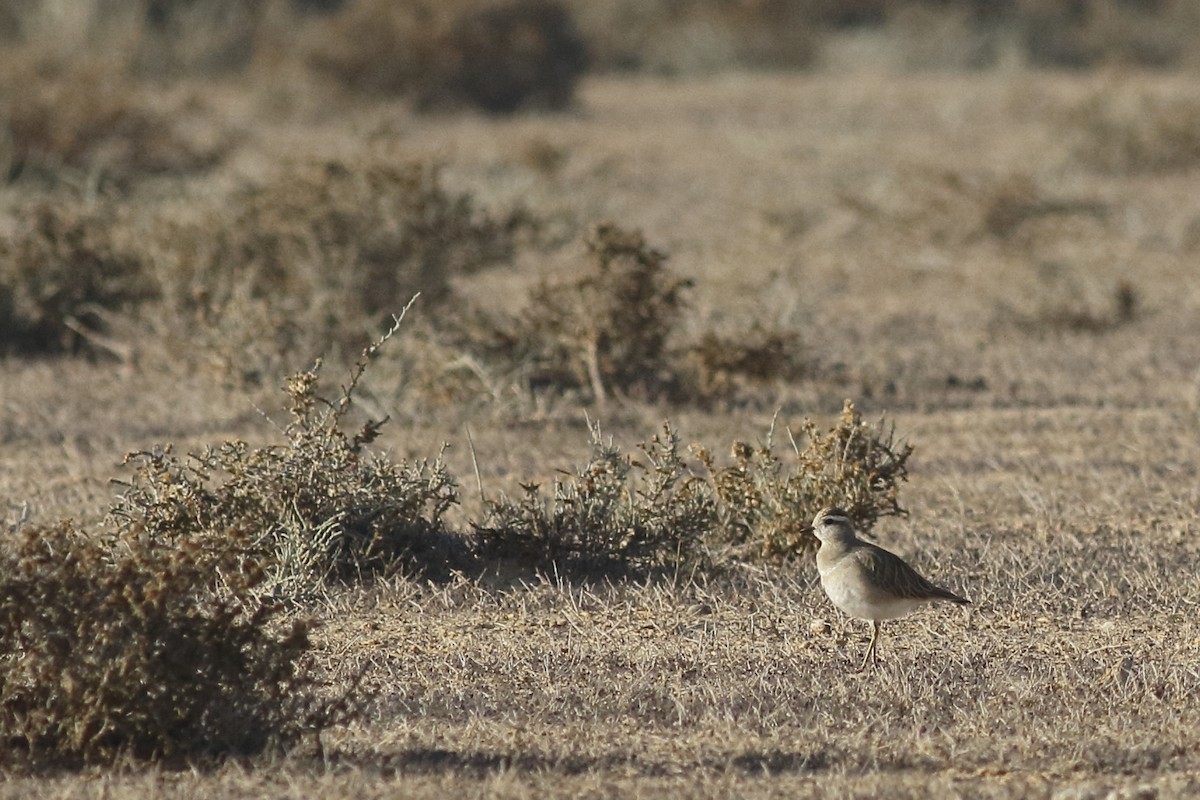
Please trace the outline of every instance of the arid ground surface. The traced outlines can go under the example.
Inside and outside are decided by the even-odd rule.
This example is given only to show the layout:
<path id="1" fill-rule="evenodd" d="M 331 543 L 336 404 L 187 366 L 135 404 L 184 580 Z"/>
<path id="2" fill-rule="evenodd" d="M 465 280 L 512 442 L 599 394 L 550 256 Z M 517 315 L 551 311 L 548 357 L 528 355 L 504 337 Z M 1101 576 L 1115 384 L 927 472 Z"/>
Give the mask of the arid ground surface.
<path id="1" fill-rule="evenodd" d="M 797 333 L 807 375 L 757 384 L 752 398 L 708 405 L 612 398 L 603 403 L 497 401 L 426 408 L 409 402 L 384 360 L 364 379 L 368 413 L 393 415 L 372 447 L 400 458 L 434 457 L 443 441 L 464 500 L 450 517 L 464 527 L 480 510 L 479 493 L 511 493 L 587 461 L 587 417 L 628 448 L 671 420 L 682 437 L 718 451 L 808 417 L 826 427 L 848 397 L 871 419 L 883 414 L 915 448 L 901 500 L 911 516 L 881 520 L 873 537 L 972 602 L 969 610 L 936 607 L 884 626 L 879 670 L 855 673 L 869 626 L 843 620 L 822 596 L 811 561 L 744 567 L 714 576 L 605 585 L 529 577 L 517 582 L 393 578 L 331 592 L 305 612 L 321 619 L 314 666 L 333 690 L 359 672 L 373 697 L 362 722 L 333 729 L 286 755 L 200 770 L 137 766 L 6 778 L 0 797 L 282 797 L 605 796 L 1182 797 L 1200 795 L 1200 282 L 1200 144 L 1178 132 L 1200 116 L 1195 77 L 1129 72 L 1082 74 L 997 70 L 971 74 L 730 74 L 694 78 L 588 77 L 572 111 L 493 118 L 467 111 L 418 116 L 398 101 L 272 111 L 271 87 L 198 89 L 201 107 L 236 142 L 218 167 L 199 176 L 158 179 L 132 201 L 186 216 L 189 202 L 219 204 L 233 186 L 271 174 L 291 160 L 347 158 L 363 151 L 443 164 L 442 182 L 489 209 L 525 208 L 566 243 L 603 218 L 640 230 L 692 282 L 685 329 L 743 331 L 751 321 Z M 124 453 L 170 442 L 183 450 L 234 438 L 264 443 L 277 434 L 283 372 L 255 387 L 164 357 L 120 358 L 12 356 L 0 361 L 0 494 L 4 521 L 98 520 L 108 507 Z M 489 307 L 515 310 L 538 279 L 561 273 L 570 246 L 521 251 L 507 263 L 455 279 L 460 296 Z M 21 187 L 6 189 L 6 208 L 19 206 Z M 302 370 L 315 352 L 285 366 Z"/>

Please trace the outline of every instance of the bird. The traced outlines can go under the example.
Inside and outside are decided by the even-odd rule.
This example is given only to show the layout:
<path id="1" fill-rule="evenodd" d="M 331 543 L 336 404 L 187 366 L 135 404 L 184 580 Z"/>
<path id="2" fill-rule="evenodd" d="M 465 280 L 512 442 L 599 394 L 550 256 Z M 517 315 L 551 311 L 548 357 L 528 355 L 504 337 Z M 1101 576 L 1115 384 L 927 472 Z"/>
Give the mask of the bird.
<path id="1" fill-rule="evenodd" d="M 925 579 L 900 557 L 881 547 L 858 538 L 851 517 L 840 507 L 826 507 L 817 513 L 812 522 L 812 529 L 820 544 L 816 558 L 822 588 L 835 607 L 851 617 L 872 622 L 872 637 L 858 671 L 865 669 L 868 659 L 877 664 L 876 648 L 882 621 L 899 618 L 933 601 L 945 601 L 968 606 L 970 601 Z"/>

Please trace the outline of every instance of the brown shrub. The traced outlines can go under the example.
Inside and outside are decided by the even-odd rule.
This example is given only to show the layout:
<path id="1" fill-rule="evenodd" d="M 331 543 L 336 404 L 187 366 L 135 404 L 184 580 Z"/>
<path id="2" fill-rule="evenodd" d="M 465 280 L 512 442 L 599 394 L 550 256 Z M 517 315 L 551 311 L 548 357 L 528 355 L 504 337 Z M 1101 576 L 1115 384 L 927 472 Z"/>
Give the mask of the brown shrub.
<path id="1" fill-rule="evenodd" d="M 277 178 L 236 196 L 209 217 L 171 228 L 159 275 L 173 320 L 184 328 L 163 330 L 162 338 L 197 340 L 229 380 L 258 382 L 300 359 L 307 361 L 321 354 L 340 356 L 354 353 L 368 342 L 372 331 L 420 292 L 424 308 L 436 308 L 451 296 L 453 279 L 510 258 L 520 231 L 532 223 L 523 210 L 495 216 L 479 208 L 471 195 L 444 189 L 437 166 L 368 157 L 288 166 Z"/>
<path id="2" fill-rule="evenodd" d="M 80 56 L 49 60 L 19 50 L 6 58 L 0 76 L 0 116 L 6 123 L 10 152 L 7 170 L 10 177 L 32 168 L 53 172 L 62 169 L 93 171 L 122 181 L 153 174 L 202 170 L 215 165 L 229 149 L 228 137 L 195 130 L 204 126 L 188 125 L 194 114 L 164 93 L 129 80 L 121 61 Z"/>
<path id="3" fill-rule="evenodd" d="M 19 211 L 14 222 L 16 235 L 0 238 L 0 352 L 19 353 L 76 352 L 85 348 L 104 332 L 114 315 L 128 311 L 156 296 L 156 288 L 148 273 L 146 256 L 122 225 L 111 205 L 88 206 L 61 202 L 40 202 Z"/>
<path id="4" fill-rule="evenodd" d="M 481 557 L 487 562 L 510 560 L 537 572 L 575 578 L 625 578 L 692 570 L 706 563 L 704 542 L 715 521 L 713 501 L 702 481 L 690 475 L 679 453 L 679 438 L 668 423 L 661 433 L 639 446 L 642 455 L 631 459 L 602 436 L 598 425 L 592 426 L 592 460 L 568 479 L 554 481 L 553 490 L 545 495 L 538 483 L 521 484 L 525 494 L 518 502 L 505 497 L 489 502 L 486 519 L 475 527 Z"/>
<path id="5" fill-rule="evenodd" d="M 1067 130 L 1076 140 L 1074 154 L 1084 164 L 1094 169 L 1117 173 L 1162 172 L 1192 168 L 1200 163 L 1200 98 L 1191 92 L 1166 95 L 1118 88 L 1100 92 L 1069 111 L 1066 117 Z"/>
<path id="6" fill-rule="evenodd" d="M 770 442 L 757 449 L 740 442 L 733 444 L 733 465 L 718 468 L 710 451 L 700 445 L 692 446 L 707 475 L 694 475 L 679 453 L 679 438 L 669 423 L 633 456 L 626 455 L 592 428 L 593 460 L 545 493 L 538 483 L 521 484 L 526 495 L 518 502 L 505 497 L 489 502 L 485 521 L 474 526 L 484 564 L 507 559 L 542 572 L 577 577 L 645 577 L 714 568 L 732 560 L 755 561 L 790 559 L 810 552 L 817 545 L 809 524 L 818 509 L 835 504 L 846 508 L 867 531 L 882 516 L 906 513 L 899 504 L 900 484 L 907 479 L 907 462 L 913 447 L 895 441 L 894 428 L 866 424 L 849 400 L 836 426 L 822 434 L 811 420 L 803 422 L 804 449 L 795 446 L 795 460 L 777 457 Z"/>
<path id="7" fill-rule="evenodd" d="M 382 341 L 367 349 L 339 398 L 330 401 L 320 396 L 319 365 L 289 377 L 286 386 L 292 419 L 284 445 L 254 448 L 241 441 L 229 441 L 181 459 L 172 455 L 169 448 L 133 454 L 134 474 L 110 512 L 119 531 L 145 530 L 159 539 L 205 539 L 229 530 L 245 532 L 254 558 L 268 573 L 263 590 L 294 599 L 319 593 L 328 578 L 344 580 L 403 568 L 421 574 L 443 575 L 462 566 L 455 539 L 443 528 L 442 515 L 457 499 L 455 482 L 440 459 L 415 464 L 395 463 L 366 449 L 385 421 L 368 421 L 353 435 L 342 430 L 358 383 Z"/>
<path id="8" fill-rule="evenodd" d="M 848 399 L 838 423 L 824 435 L 810 419 L 802 424 L 803 450 L 793 441 L 794 462 L 775 455 L 771 439 L 758 449 L 741 442 L 733 444 L 734 465 L 718 468 L 710 451 L 697 447 L 697 455 L 708 470 L 708 479 L 716 495 L 720 537 L 738 558 L 769 560 L 797 557 L 816 548 L 809 522 L 820 508 L 835 504 L 847 510 L 862 530 L 869 530 L 880 516 L 906 513 L 899 503 L 900 484 L 907 479 L 907 461 L 914 448 L 895 439 L 894 427 L 867 424 Z"/>
<path id="9" fill-rule="evenodd" d="M 86 534 L 65 523 L 47 527 L 26 526 L 0 543 L 0 738 L 4 762 L 64 765 L 111 762 L 123 756 L 150 759 L 256 753 L 269 745 L 288 745 L 306 732 L 317 732 L 343 713 L 345 705 L 316 698 L 314 679 L 300 663 L 309 646 L 306 623 L 284 621 L 279 606 L 257 598 L 256 589 L 263 576 L 243 559 L 244 538 L 234 530 L 203 542 L 166 540 L 133 530 L 112 540 Z"/>
<path id="10" fill-rule="evenodd" d="M 650 246 L 640 233 L 602 222 L 585 234 L 583 268 L 563 267 L 573 278 L 543 281 L 531 290 L 522 310 L 511 316 L 469 304 L 460 304 L 452 315 L 433 314 L 392 353 L 394 371 L 407 377 L 397 392 L 428 406 L 462 405 L 483 399 L 495 409 L 570 396 L 597 403 L 616 397 L 666 399 L 690 405 L 749 400 L 767 384 L 802 380 L 814 370 L 797 333 L 755 325 L 734 334 L 703 333 L 698 341 L 687 341 L 682 329 L 687 307 L 683 295 L 692 284 L 669 269 L 666 254 Z"/>
<path id="11" fill-rule="evenodd" d="M 698 400 L 714 400 L 731 399 L 744 392 L 747 388 L 775 381 L 794 381 L 809 376 L 813 367 L 805 357 L 805 348 L 798 332 L 768 329 L 755 322 L 748 330 L 731 335 L 721 335 L 714 331 L 706 331 L 691 349 L 691 355 L 695 362 L 696 388 L 690 395 Z"/>
<path id="12" fill-rule="evenodd" d="M 419 163 L 395 163 L 381 158 L 294 166 L 269 183 L 234 200 L 238 224 L 213 257 L 213 266 L 234 271 L 253 270 L 257 279 L 256 294 L 297 294 L 315 283 L 346 290 L 347 311 L 359 310 L 374 317 L 399 312 L 413 295 L 420 292 L 428 304 L 445 299 L 453 277 L 469 273 L 511 257 L 514 231 L 526 221 L 520 212 L 499 220 L 478 209 L 471 195 L 444 190 L 438 166 Z"/>
<path id="13" fill-rule="evenodd" d="M 375 0 L 347 5 L 332 21 L 322 21 L 309 28 L 311 65 L 357 90 L 411 95 L 421 107 L 470 104 L 491 112 L 506 113 L 526 108 L 563 108 L 571 103 L 576 82 L 586 67 L 586 49 L 568 10 L 553 0 L 519 0 L 503 4 L 466 0 L 450 3 L 399 4 Z"/>
<path id="14" fill-rule="evenodd" d="M 602 401 L 612 393 L 662 394 L 672 384 L 669 342 L 685 308 L 683 294 L 692 283 L 673 274 L 666 265 L 667 255 L 651 247 L 639 232 L 624 230 L 610 223 L 601 223 L 590 231 L 585 242 L 590 265 L 579 279 L 543 284 L 532 292 L 529 305 L 517 321 L 512 340 L 519 360 L 532 365 L 530 383 L 549 383 L 562 387 L 588 387 L 594 399 Z"/>

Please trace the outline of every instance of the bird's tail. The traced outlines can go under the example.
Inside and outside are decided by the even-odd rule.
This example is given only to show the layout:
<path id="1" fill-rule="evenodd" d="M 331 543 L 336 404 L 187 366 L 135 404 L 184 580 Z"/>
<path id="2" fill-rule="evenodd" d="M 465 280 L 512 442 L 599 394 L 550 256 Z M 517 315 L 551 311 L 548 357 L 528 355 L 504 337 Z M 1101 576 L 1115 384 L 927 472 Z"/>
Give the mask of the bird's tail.
<path id="1" fill-rule="evenodd" d="M 936 599 L 949 601 L 961 605 L 969 605 L 970 601 L 946 589 L 935 586 L 931 594 Z"/>

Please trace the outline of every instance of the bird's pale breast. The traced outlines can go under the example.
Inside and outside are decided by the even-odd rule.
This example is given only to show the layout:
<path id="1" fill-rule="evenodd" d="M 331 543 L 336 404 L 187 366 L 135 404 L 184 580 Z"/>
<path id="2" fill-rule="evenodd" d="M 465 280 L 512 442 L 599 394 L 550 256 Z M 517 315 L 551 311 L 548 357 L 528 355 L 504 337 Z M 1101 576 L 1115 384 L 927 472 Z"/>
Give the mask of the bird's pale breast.
<path id="1" fill-rule="evenodd" d="M 855 618 L 867 620 L 884 620 L 902 617 L 924 604 L 922 600 L 894 595 L 883 590 L 864 575 L 862 566 L 852 558 L 842 558 L 819 569 L 822 587 L 833 604 L 841 611 Z"/>

